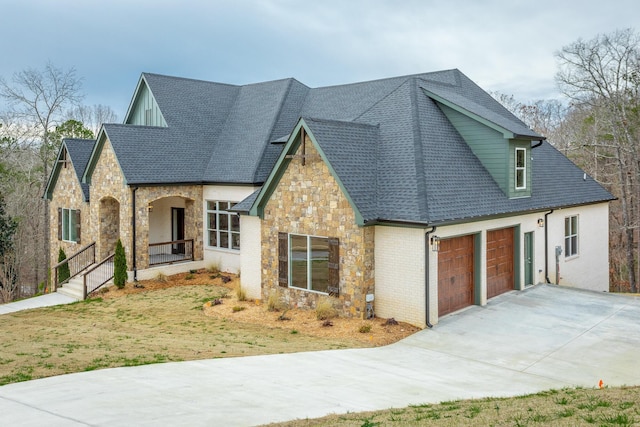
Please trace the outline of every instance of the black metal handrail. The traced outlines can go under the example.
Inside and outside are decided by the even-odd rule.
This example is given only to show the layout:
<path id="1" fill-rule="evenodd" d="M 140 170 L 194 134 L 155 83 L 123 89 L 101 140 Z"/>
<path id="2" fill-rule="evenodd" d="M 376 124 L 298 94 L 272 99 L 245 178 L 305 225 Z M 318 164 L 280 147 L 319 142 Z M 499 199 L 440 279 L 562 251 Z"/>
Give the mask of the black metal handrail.
<path id="1" fill-rule="evenodd" d="M 87 245 L 71 256 L 53 266 L 54 286 L 52 291 L 56 291 L 59 285 L 63 285 L 76 276 L 89 266 L 95 263 L 95 242 L 94 242 Z M 58 283 L 58 274 L 59 268 L 66 264 L 69 266 L 70 276 L 62 283 Z"/>
<path id="2" fill-rule="evenodd" d="M 170 264 L 183 261 L 194 260 L 193 248 L 194 242 L 193 238 L 186 240 L 178 240 L 169 242 L 155 243 L 149 244 L 149 266 L 164 264 Z"/>
<path id="3" fill-rule="evenodd" d="M 116 254 L 112 254 L 86 272 L 83 277 L 83 299 L 86 299 L 88 295 L 97 290 L 114 277 L 114 266 L 113 259 Z"/>

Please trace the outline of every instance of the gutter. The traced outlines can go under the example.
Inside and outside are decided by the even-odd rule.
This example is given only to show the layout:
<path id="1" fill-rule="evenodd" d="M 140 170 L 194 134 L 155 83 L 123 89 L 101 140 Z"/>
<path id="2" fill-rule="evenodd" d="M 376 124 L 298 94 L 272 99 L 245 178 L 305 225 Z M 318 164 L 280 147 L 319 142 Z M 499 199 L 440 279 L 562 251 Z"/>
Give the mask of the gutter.
<path id="1" fill-rule="evenodd" d="M 430 230 L 425 233 L 425 288 L 426 326 L 430 329 L 434 326 L 429 322 L 430 313 L 429 309 L 430 303 L 429 295 L 430 287 L 430 277 L 429 273 L 430 269 L 430 251 L 431 253 L 430 244 L 430 234 L 435 232 L 436 228 L 434 225 Z"/>
<path id="2" fill-rule="evenodd" d="M 549 278 L 548 267 L 548 216 L 554 212 L 554 209 L 551 209 L 550 211 L 544 214 L 545 220 L 544 218 L 545 224 L 544 222 L 545 232 L 545 242 L 544 246 L 545 250 L 545 262 L 544 260 L 545 268 L 545 279 L 547 284 L 551 283 Z"/>
<path id="3" fill-rule="evenodd" d="M 543 144 L 544 140 L 545 139 L 541 140 L 536 144 L 531 146 L 531 148 L 532 150 L 536 148 L 541 146 Z"/>

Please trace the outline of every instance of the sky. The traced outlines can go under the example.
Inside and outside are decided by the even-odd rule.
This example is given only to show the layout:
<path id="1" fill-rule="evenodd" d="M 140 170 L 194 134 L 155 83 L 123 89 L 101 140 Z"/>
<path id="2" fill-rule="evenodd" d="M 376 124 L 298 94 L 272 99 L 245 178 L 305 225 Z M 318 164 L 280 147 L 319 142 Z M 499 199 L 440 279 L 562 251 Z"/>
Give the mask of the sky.
<path id="1" fill-rule="evenodd" d="M 108 0 L 0 0 L 0 76 L 9 81 L 14 73 L 28 69 L 41 69 L 49 62 L 63 70 L 73 69 L 82 80 L 85 105 L 106 104 L 123 120 L 141 73 L 149 72 L 239 85 L 293 77 L 311 88 L 456 68 L 486 90 L 511 95 L 521 102 L 562 97 L 554 81 L 557 66 L 554 53 L 581 38 L 585 40 L 620 29 L 631 28 L 640 31 L 640 0 L 375 0 Z"/>

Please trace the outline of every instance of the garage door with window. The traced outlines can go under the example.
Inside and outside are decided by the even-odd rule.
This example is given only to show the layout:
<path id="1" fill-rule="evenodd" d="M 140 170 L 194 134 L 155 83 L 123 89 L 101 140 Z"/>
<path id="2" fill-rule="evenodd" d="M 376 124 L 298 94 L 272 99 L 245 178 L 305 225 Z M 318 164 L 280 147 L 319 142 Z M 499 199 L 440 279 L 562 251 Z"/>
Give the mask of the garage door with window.
<path id="1" fill-rule="evenodd" d="M 487 251 L 486 255 L 487 275 L 487 297 L 488 299 L 514 289 L 515 282 L 514 267 L 514 228 L 506 228 L 497 230 L 487 231 Z"/>
<path id="2" fill-rule="evenodd" d="M 438 315 L 442 316 L 474 304 L 474 235 L 459 237 L 441 240 L 438 253 Z"/>

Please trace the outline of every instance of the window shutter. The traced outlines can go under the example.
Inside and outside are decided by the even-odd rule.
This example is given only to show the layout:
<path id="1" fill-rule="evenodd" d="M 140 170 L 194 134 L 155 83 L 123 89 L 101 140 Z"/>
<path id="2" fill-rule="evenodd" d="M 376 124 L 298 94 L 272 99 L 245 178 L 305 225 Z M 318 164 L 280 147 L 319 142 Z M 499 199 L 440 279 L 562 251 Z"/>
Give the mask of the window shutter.
<path id="1" fill-rule="evenodd" d="M 62 240 L 62 208 L 58 208 L 58 240 Z"/>
<path id="2" fill-rule="evenodd" d="M 75 218 L 76 238 L 76 243 L 80 243 L 81 239 L 81 220 L 80 222 L 81 211 L 79 210 L 75 210 Z"/>
<path id="3" fill-rule="evenodd" d="M 279 286 L 288 287 L 288 260 L 289 256 L 288 249 L 288 233 L 278 233 L 278 278 Z"/>
<path id="4" fill-rule="evenodd" d="M 328 293 L 333 296 L 339 296 L 339 267 L 340 263 L 339 248 L 339 238 L 328 238 L 329 248 L 329 257 L 328 264 L 329 274 Z"/>

